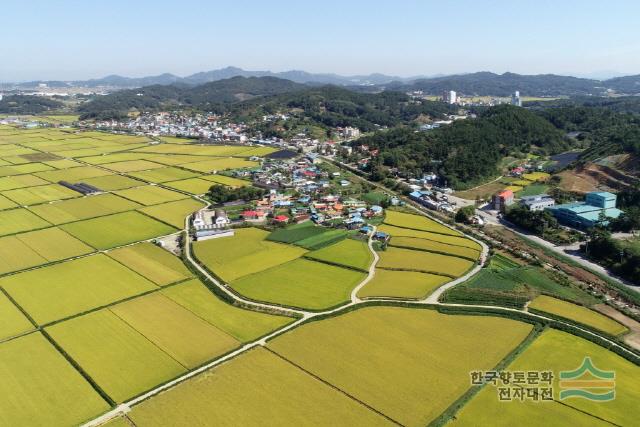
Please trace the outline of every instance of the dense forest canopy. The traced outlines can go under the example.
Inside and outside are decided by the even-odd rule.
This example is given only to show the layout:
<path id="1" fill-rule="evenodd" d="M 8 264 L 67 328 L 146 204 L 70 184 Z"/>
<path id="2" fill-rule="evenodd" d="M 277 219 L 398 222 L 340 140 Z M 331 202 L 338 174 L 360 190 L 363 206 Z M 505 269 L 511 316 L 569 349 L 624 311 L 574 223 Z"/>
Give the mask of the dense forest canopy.
<path id="1" fill-rule="evenodd" d="M 22 95 L 9 95 L 0 100 L 0 113 L 5 114 L 37 114 L 63 107 L 61 102 L 48 98 L 38 96 Z"/>
<path id="2" fill-rule="evenodd" d="M 355 146 L 368 145 L 370 149 L 379 149 L 382 166 L 396 168 L 401 175 L 418 176 L 427 171 L 438 171 L 447 178 L 449 185 L 460 188 L 482 181 L 499 173 L 499 165 L 503 157 L 511 154 L 534 152 L 552 154 L 564 151 L 570 147 L 570 141 L 550 123 L 536 114 L 520 108 L 504 104 L 487 110 L 477 118 L 458 121 L 448 126 L 428 132 L 417 132 L 409 128 L 399 128 L 362 138 L 355 142 Z"/>

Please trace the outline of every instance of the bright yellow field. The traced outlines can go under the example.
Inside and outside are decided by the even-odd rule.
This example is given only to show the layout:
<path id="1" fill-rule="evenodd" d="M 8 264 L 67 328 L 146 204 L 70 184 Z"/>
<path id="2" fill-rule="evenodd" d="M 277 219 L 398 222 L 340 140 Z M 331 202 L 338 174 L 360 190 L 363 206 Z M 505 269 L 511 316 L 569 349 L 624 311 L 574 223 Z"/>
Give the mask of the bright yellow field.
<path id="1" fill-rule="evenodd" d="M 625 326 L 610 318 L 585 307 L 544 295 L 540 295 L 533 300 L 529 305 L 530 308 L 553 314 L 559 316 L 581 323 L 614 336 L 626 333 L 628 330 Z"/>
<path id="2" fill-rule="evenodd" d="M 505 186 L 505 190 L 509 190 L 515 193 L 523 190 L 524 188 L 524 187 L 517 185 L 511 185 L 506 187 Z"/>
<path id="3" fill-rule="evenodd" d="M 78 425 L 109 409 L 109 406 L 91 386 L 40 333 L 35 333 L 0 344 L 0 396 L 0 426 L 61 426 Z"/>
<path id="4" fill-rule="evenodd" d="M 120 172 L 132 172 L 153 169 L 163 167 L 163 165 L 155 163 L 150 161 L 144 160 L 127 160 L 122 162 L 109 163 L 103 164 L 103 167 L 113 171 Z"/>
<path id="5" fill-rule="evenodd" d="M 413 248 L 453 255 L 468 258 L 476 261 L 480 257 L 480 252 L 474 249 L 456 246 L 440 242 L 424 239 L 399 236 L 401 237 L 394 237 L 390 240 L 389 245 L 398 247 Z"/>
<path id="6" fill-rule="evenodd" d="M 480 245 L 472 240 L 467 238 L 433 233 L 405 228 L 391 226 L 384 224 L 378 227 L 378 230 L 386 233 L 392 236 L 412 237 L 430 240 L 444 243 L 451 245 L 466 247 L 480 251 L 481 249 Z"/>
<path id="7" fill-rule="evenodd" d="M 199 260 L 217 275 L 227 282 L 235 280 L 241 277 L 273 267 L 298 258 L 306 252 L 303 248 L 263 240 L 268 236 L 268 232 L 255 228 L 245 228 L 235 230 L 235 236 L 221 238 L 198 242 L 193 245 L 194 251 Z"/>
<path id="8" fill-rule="evenodd" d="M 191 194 L 198 195 L 204 194 L 208 192 L 210 188 L 215 183 L 199 178 L 192 178 L 183 180 L 175 181 L 170 181 L 163 184 L 168 187 L 183 191 Z"/>
<path id="9" fill-rule="evenodd" d="M 49 266 L 1 278 L 0 284 L 30 315 L 37 323 L 41 325 L 142 293 L 157 288 L 152 283 L 108 257 L 100 254 Z"/>
<path id="10" fill-rule="evenodd" d="M 127 267 L 152 281 L 158 285 L 163 286 L 190 278 L 192 275 L 180 259 L 160 247 L 148 242 L 144 242 L 132 246 L 128 246 L 107 252 L 108 255 Z"/>
<path id="11" fill-rule="evenodd" d="M 114 401 L 121 402 L 137 395 L 161 383 L 171 379 L 185 372 L 185 368 L 109 310 L 102 310 L 53 325 L 46 330 L 53 338 L 97 383 Z"/>
<path id="12" fill-rule="evenodd" d="M 127 211 L 141 207 L 140 204 L 130 201 L 112 194 L 103 194 L 99 195 L 68 200 L 50 204 L 39 205 L 28 208 L 37 215 L 56 225 Z"/>
<path id="13" fill-rule="evenodd" d="M 560 409 L 554 404 L 543 403 L 524 405 L 512 403 L 508 404 L 500 403 L 497 399 L 497 390 L 492 386 L 487 386 L 456 415 L 457 421 L 450 424 L 458 426 L 495 425 L 497 419 L 501 425 L 510 425 L 537 426 L 539 420 L 545 420 L 554 425 L 613 425 L 628 426 L 637 425 L 637 403 L 640 399 L 640 367 L 593 343 L 561 331 L 551 329 L 546 331 L 533 342 L 507 369 L 514 371 L 521 370 L 552 370 L 555 376 L 554 385 L 554 398 L 559 399 L 559 371 L 572 371 L 580 367 L 585 357 L 591 357 L 593 364 L 600 370 L 615 372 L 615 399 L 607 402 L 598 402 L 580 398 L 570 398 L 562 401 L 564 408 Z M 593 417 L 598 417 L 611 423 L 604 424 Z M 563 418 L 553 419 L 553 414 Z"/>
<path id="14" fill-rule="evenodd" d="M 362 288 L 358 293 L 358 297 L 362 298 L 381 297 L 390 297 L 416 299 L 420 299 L 424 298 L 441 285 L 449 281 L 450 278 L 442 276 L 418 272 L 406 271 L 397 271 L 380 269 L 376 269 L 375 277 Z"/>
<path id="15" fill-rule="evenodd" d="M 126 189 L 115 192 L 115 194 L 146 206 L 155 205 L 187 198 L 190 196 L 177 192 L 156 186 L 148 185 L 144 186 Z"/>
<path id="16" fill-rule="evenodd" d="M 221 158 L 217 159 L 213 159 L 199 162 L 188 163 L 180 166 L 185 168 L 199 172 L 205 172 L 205 173 L 232 169 L 251 168 L 259 165 L 259 163 L 239 158 Z"/>
<path id="17" fill-rule="evenodd" d="M 545 181 L 549 179 L 551 175 L 549 173 L 539 172 L 535 172 L 531 173 L 525 174 L 522 176 L 526 179 L 530 181 Z"/>
<path id="18" fill-rule="evenodd" d="M 384 251 L 379 252 L 380 260 L 376 267 L 391 269 L 418 271 L 445 275 L 453 278 L 461 276 L 475 264 L 468 260 L 462 258 L 421 251 L 397 248 L 393 247 L 389 247 Z"/>
<path id="19" fill-rule="evenodd" d="M 242 355 L 220 366 L 134 407 L 128 415 L 138 426 L 175 425 L 205 426 L 214 423 L 218 426 L 281 425 L 301 426 L 322 425 L 380 426 L 393 425 L 384 418 L 336 390 L 307 374 L 266 350 L 258 348 Z"/>
<path id="20" fill-rule="evenodd" d="M 392 307 L 368 307 L 319 322 L 313 322 L 280 336 L 268 344 L 269 348 L 315 375 L 407 426 L 425 426 L 469 388 L 469 371 L 476 369 L 491 369 L 507 354 L 523 341 L 532 329 L 530 325 L 505 319 L 485 316 L 455 316 L 439 314 L 435 310 Z"/>
<path id="21" fill-rule="evenodd" d="M 179 229 L 183 229 L 185 225 L 185 218 L 189 215 L 201 209 L 206 206 L 204 203 L 195 199 L 190 198 L 187 199 L 150 206 L 139 209 L 142 212 L 152 217 L 169 224 Z"/>
<path id="22" fill-rule="evenodd" d="M 462 234 L 461 233 L 445 226 L 424 216 L 409 214 L 390 210 L 386 210 L 384 223 L 395 226 L 437 233 L 459 236 Z"/>
<path id="23" fill-rule="evenodd" d="M 218 298 L 197 279 L 194 279 L 184 283 L 163 289 L 162 293 L 214 326 L 243 342 L 247 342 L 256 339 L 293 321 L 292 317 L 279 316 L 243 309 L 224 302 Z"/>
<path id="24" fill-rule="evenodd" d="M 239 346 L 240 342 L 220 330 L 160 293 L 154 293 L 119 304 L 110 308 L 111 311 L 186 368 L 191 369 L 200 365 Z"/>

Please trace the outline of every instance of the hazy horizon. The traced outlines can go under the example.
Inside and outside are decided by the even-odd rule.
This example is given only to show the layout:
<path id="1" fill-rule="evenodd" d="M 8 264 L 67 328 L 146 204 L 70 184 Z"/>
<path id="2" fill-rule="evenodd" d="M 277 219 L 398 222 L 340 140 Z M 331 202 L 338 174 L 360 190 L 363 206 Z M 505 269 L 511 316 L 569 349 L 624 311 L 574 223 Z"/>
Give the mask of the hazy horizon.
<path id="1" fill-rule="evenodd" d="M 460 74 L 481 71 L 568 75 L 597 78 L 640 73 L 640 45 L 637 41 L 635 17 L 640 14 L 640 2 L 621 0 L 605 4 L 594 0 L 554 2 L 525 0 L 517 3 L 500 0 L 482 4 L 476 1 L 462 0 L 452 4 L 442 2 L 410 0 L 400 6 L 359 0 L 348 2 L 327 1 L 304 4 L 287 0 L 272 4 L 239 0 L 232 2 L 209 2 L 202 0 L 183 0 L 178 8 L 166 0 L 129 2 L 114 0 L 106 8 L 75 0 L 58 1 L 28 0 L 1 6 L 2 15 L 0 55 L 3 59 L 0 81 L 7 82 L 42 80 L 85 80 L 115 74 L 132 78 L 169 73 L 180 76 L 232 66 L 250 70 L 288 71 L 293 70 L 344 75 L 362 75 L 378 73 L 403 77 Z"/>

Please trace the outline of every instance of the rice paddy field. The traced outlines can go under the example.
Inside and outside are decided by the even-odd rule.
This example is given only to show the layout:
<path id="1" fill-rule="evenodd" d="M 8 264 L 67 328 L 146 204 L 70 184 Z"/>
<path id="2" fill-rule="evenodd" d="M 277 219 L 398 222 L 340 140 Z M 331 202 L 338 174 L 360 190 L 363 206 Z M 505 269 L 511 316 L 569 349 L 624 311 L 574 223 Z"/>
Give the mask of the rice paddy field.
<path id="1" fill-rule="evenodd" d="M 423 299 L 440 286 L 450 280 L 450 278 L 438 275 L 409 271 L 400 271 L 380 269 L 376 269 L 374 278 L 365 285 L 358 293 L 358 297 L 363 298 L 387 297 L 413 299 Z"/>
<path id="2" fill-rule="evenodd" d="M 606 425 L 631 426 L 637 424 L 637 402 L 640 397 L 640 383 L 636 380 L 640 375 L 640 367 L 593 343 L 561 331 L 550 329 L 545 331 L 519 356 L 506 368 L 513 371 L 522 370 L 551 370 L 555 373 L 554 386 L 554 402 L 549 403 L 525 404 L 514 402 L 505 404 L 498 401 L 496 389 L 490 385 L 484 388 L 456 414 L 455 419 L 450 425 L 470 426 L 475 425 L 511 425 L 516 424 L 530 426 L 540 425 L 538 421 L 545 421 L 552 425 Z M 559 371 L 572 371 L 580 367 L 586 356 L 591 358 L 593 364 L 600 370 L 615 372 L 615 400 L 604 402 L 579 398 L 559 399 Z"/>
<path id="3" fill-rule="evenodd" d="M 182 180 L 166 182 L 164 184 L 168 187 L 195 195 L 199 195 L 207 193 L 212 186 L 215 185 L 213 182 L 203 179 L 199 178 L 191 178 Z"/>
<path id="4" fill-rule="evenodd" d="M 614 336 L 620 335 L 628 332 L 628 328 L 614 320 L 602 314 L 582 306 L 565 301 L 545 295 L 539 295 L 529 304 L 529 308 L 552 314 L 558 316 L 569 319 Z"/>
<path id="5" fill-rule="evenodd" d="M 453 278 L 461 276 L 473 266 L 473 262 L 462 258 L 423 251 L 414 250 L 391 247 L 389 247 L 384 251 L 379 253 L 380 260 L 376 267 L 387 269 L 398 270 L 415 271 L 441 275 Z"/>
<path id="6" fill-rule="evenodd" d="M 160 187 L 151 185 L 143 186 L 116 191 L 115 193 L 119 196 L 143 205 L 146 206 L 155 205 L 167 202 L 188 198 L 189 196 Z"/>
<path id="7" fill-rule="evenodd" d="M 190 198 L 141 208 L 138 210 L 148 216 L 156 219 L 179 229 L 185 228 L 184 227 L 186 217 L 194 212 L 199 210 L 206 206 L 206 204 L 195 199 Z"/>
<path id="8" fill-rule="evenodd" d="M 378 227 L 378 230 L 386 233 L 392 236 L 399 237 L 412 237 L 444 243 L 453 246 L 460 246 L 470 248 L 479 251 L 481 250 L 481 246 L 472 240 L 461 236 L 459 237 L 433 233 L 423 231 L 391 226 L 384 224 Z"/>
<path id="9" fill-rule="evenodd" d="M 389 245 L 394 247 L 410 249 L 422 250 L 430 252 L 438 253 L 460 257 L 475 261 L 479 258 L 480 252 L 474 249 L 460 246 L 455 246 L 445 243 L 425 239 L 409 237 L 395 236 L 390 239 Z"/>
<path id="10" fill-rule="evenodd" d="M 366 241 L 351 239 L 344 239 L 339 242 L 315 251 L 307 253 L 305 257 L 316 260 L 364 271 L 368 271 L 373 259 L 373 257 Z"/>
<path id="11" fill-rule="evenodd" d="M 2 318 L 2 322 L 0 324 L 0 340 L 3 340 L 33 330 L 35 327 L 16 306 L 12 303 L 6 295 L 0 293 L 0 318 Z"/>
<path id="12" fill-rule="evenodd" d="M 347 237 L 348 233 L 344 230 L 338 229 L 333 229 L 316 226 L 311 221 L 307 221 L 297 224 L 291 225 L 285 228 L 277 229 L 270 233 L 267 239 L 275 242 L 290 243 L 311 250 L 318 249 L 327 245 L 338 242 Z"/>
<path id="13" fill-rule="evenodd" d="M 39 217 L 44 219 L 55 225 L 63 224 L 132 210 L 143 206 L 137 203 L 123 198 L 113 194 L 101 194 L 98 195 L 62 201 L 56 203 L 46 204 L 29 207 L 29 210 Z"/>
<path id="14" fill-rule="evenodd" d="M 261 271 L 257 274 L 246 275 L 241 278 L 230 283 L 231 287 L 239 293 L 251 299 L 282 305 L 318 310 L 336 306 L 348 302 L 352 289 L 360 283 L 366 277 L 365 273 L 353 270 L 304 259 L 298 259 Z"/>
<path id="15" fill-rule="evenodd" d="M 455 236 L 461 236 L 461 233 L 424 216 L 405 213 L 391 210 L 387 210 L 385 216 L 384 223 L 393 226 L 417 230 Z"/>
<path id="16" fill-rule="evenodd" d="M 268 348 L 287 360 L 372 407 L 399 423 L 408 426 L 422 426 L 428 424 L 469 388 L 469 371 L 476 369 L 491 369 L 508 353 L 519 345 L 532 329 L 530 325 L 500 318 L 444 315 L 432 310 L 391 307 L 368 307 L 318 322 L 309 323 L 275 339 L 268 344 Z"/>
<path id="17" fill-rule="evenodd" d="M 298 258 L 304 254 L 306 250 L 294 246 L 272 242 L 265 240 L 269 233 L 256 228 L 236 229 L 235 236 L 197 242 L 193 245 L 194 253 L 201 262 L 210 270 L 227 282 L 234 281 L 244 276 L 262 271 Z"/>

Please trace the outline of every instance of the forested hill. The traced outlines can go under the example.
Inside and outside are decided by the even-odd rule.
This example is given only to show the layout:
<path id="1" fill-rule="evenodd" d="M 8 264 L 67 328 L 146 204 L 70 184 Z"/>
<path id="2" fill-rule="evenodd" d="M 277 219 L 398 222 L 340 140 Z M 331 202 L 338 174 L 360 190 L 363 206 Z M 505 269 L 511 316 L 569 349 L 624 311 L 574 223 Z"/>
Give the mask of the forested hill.
<path id="1" fill-rule="evenodd" d="M 0 100 L 0 113 L 5 114 L 37 114 L 59 108 L 63 106 L 61 102 L 44 97 L 25 95 L 9 95 Z"/>
<path id="2" fill-rule="evenodd" d="M 449 185 L 458 188 L 468 187 L 499 174 L 499 166 L 502 159 L 506 156 L 517 153 L 539 152 L 552 154 L 562 152 L 570 147 L 570 140 L 549 122 L 537 114 L 524 109 L 507 105 L 502 105 L 488 109 L 477 118 L 458 121 L 449 126 L 428 132 L 417 132 L 408 128 L 399 128 L 361 138 L 354 142 L 354 146 L 368 145 L 370 149 L 380 148 L 379 164 L 374 163 L 372 172 L 375 178 L 383 179 L 388 168 L 396 168 L 402 174 L 409 176 L 419 176 L 426 171 L 437 171 L 446 177 Z"/>
<path id="3" fill-rule="evenodd" d="M 179 107 L 193 108 L 205 111 L 220 112 L 226 111 L 225 105 L 257 97 L 289 92 L 293 92 L 307 88 L 307 86 L 282 79 L 271 77 L 234 77 L 229 79 L 217 81 L 193 87 L 184 85 L 156 85 L 136 89 L 120 91 L 107 95 L 98 97 L 91 101 L 81 105 L 79 109 L 83 119 L 92 118 L 108 118 L 121 117 L 131 110 L 148 111 Z"/>
<path id="4" fill-rule="evenodd" d="M 489 72 L 478 72 L 469 74 L 446 76 L 434 78 L 416 80 L 407 84 L 398 83 L 386 86 L 391 89 L 402 90 L 419 90 L 429 94 L 439 94 L 447 90 L 453 90 L 466 95 L 493 96 L 509 96 L 517 91 L 528 96 L 562 96 L 585 95 L 600 95 L 605 92 L 608 82 L 574 77 L 549 74 L 541 75 L 523 75 L 512 73 L 497 74 Z M 627 89 L 631 85 L 627 83 L 623 86 Z"/>

